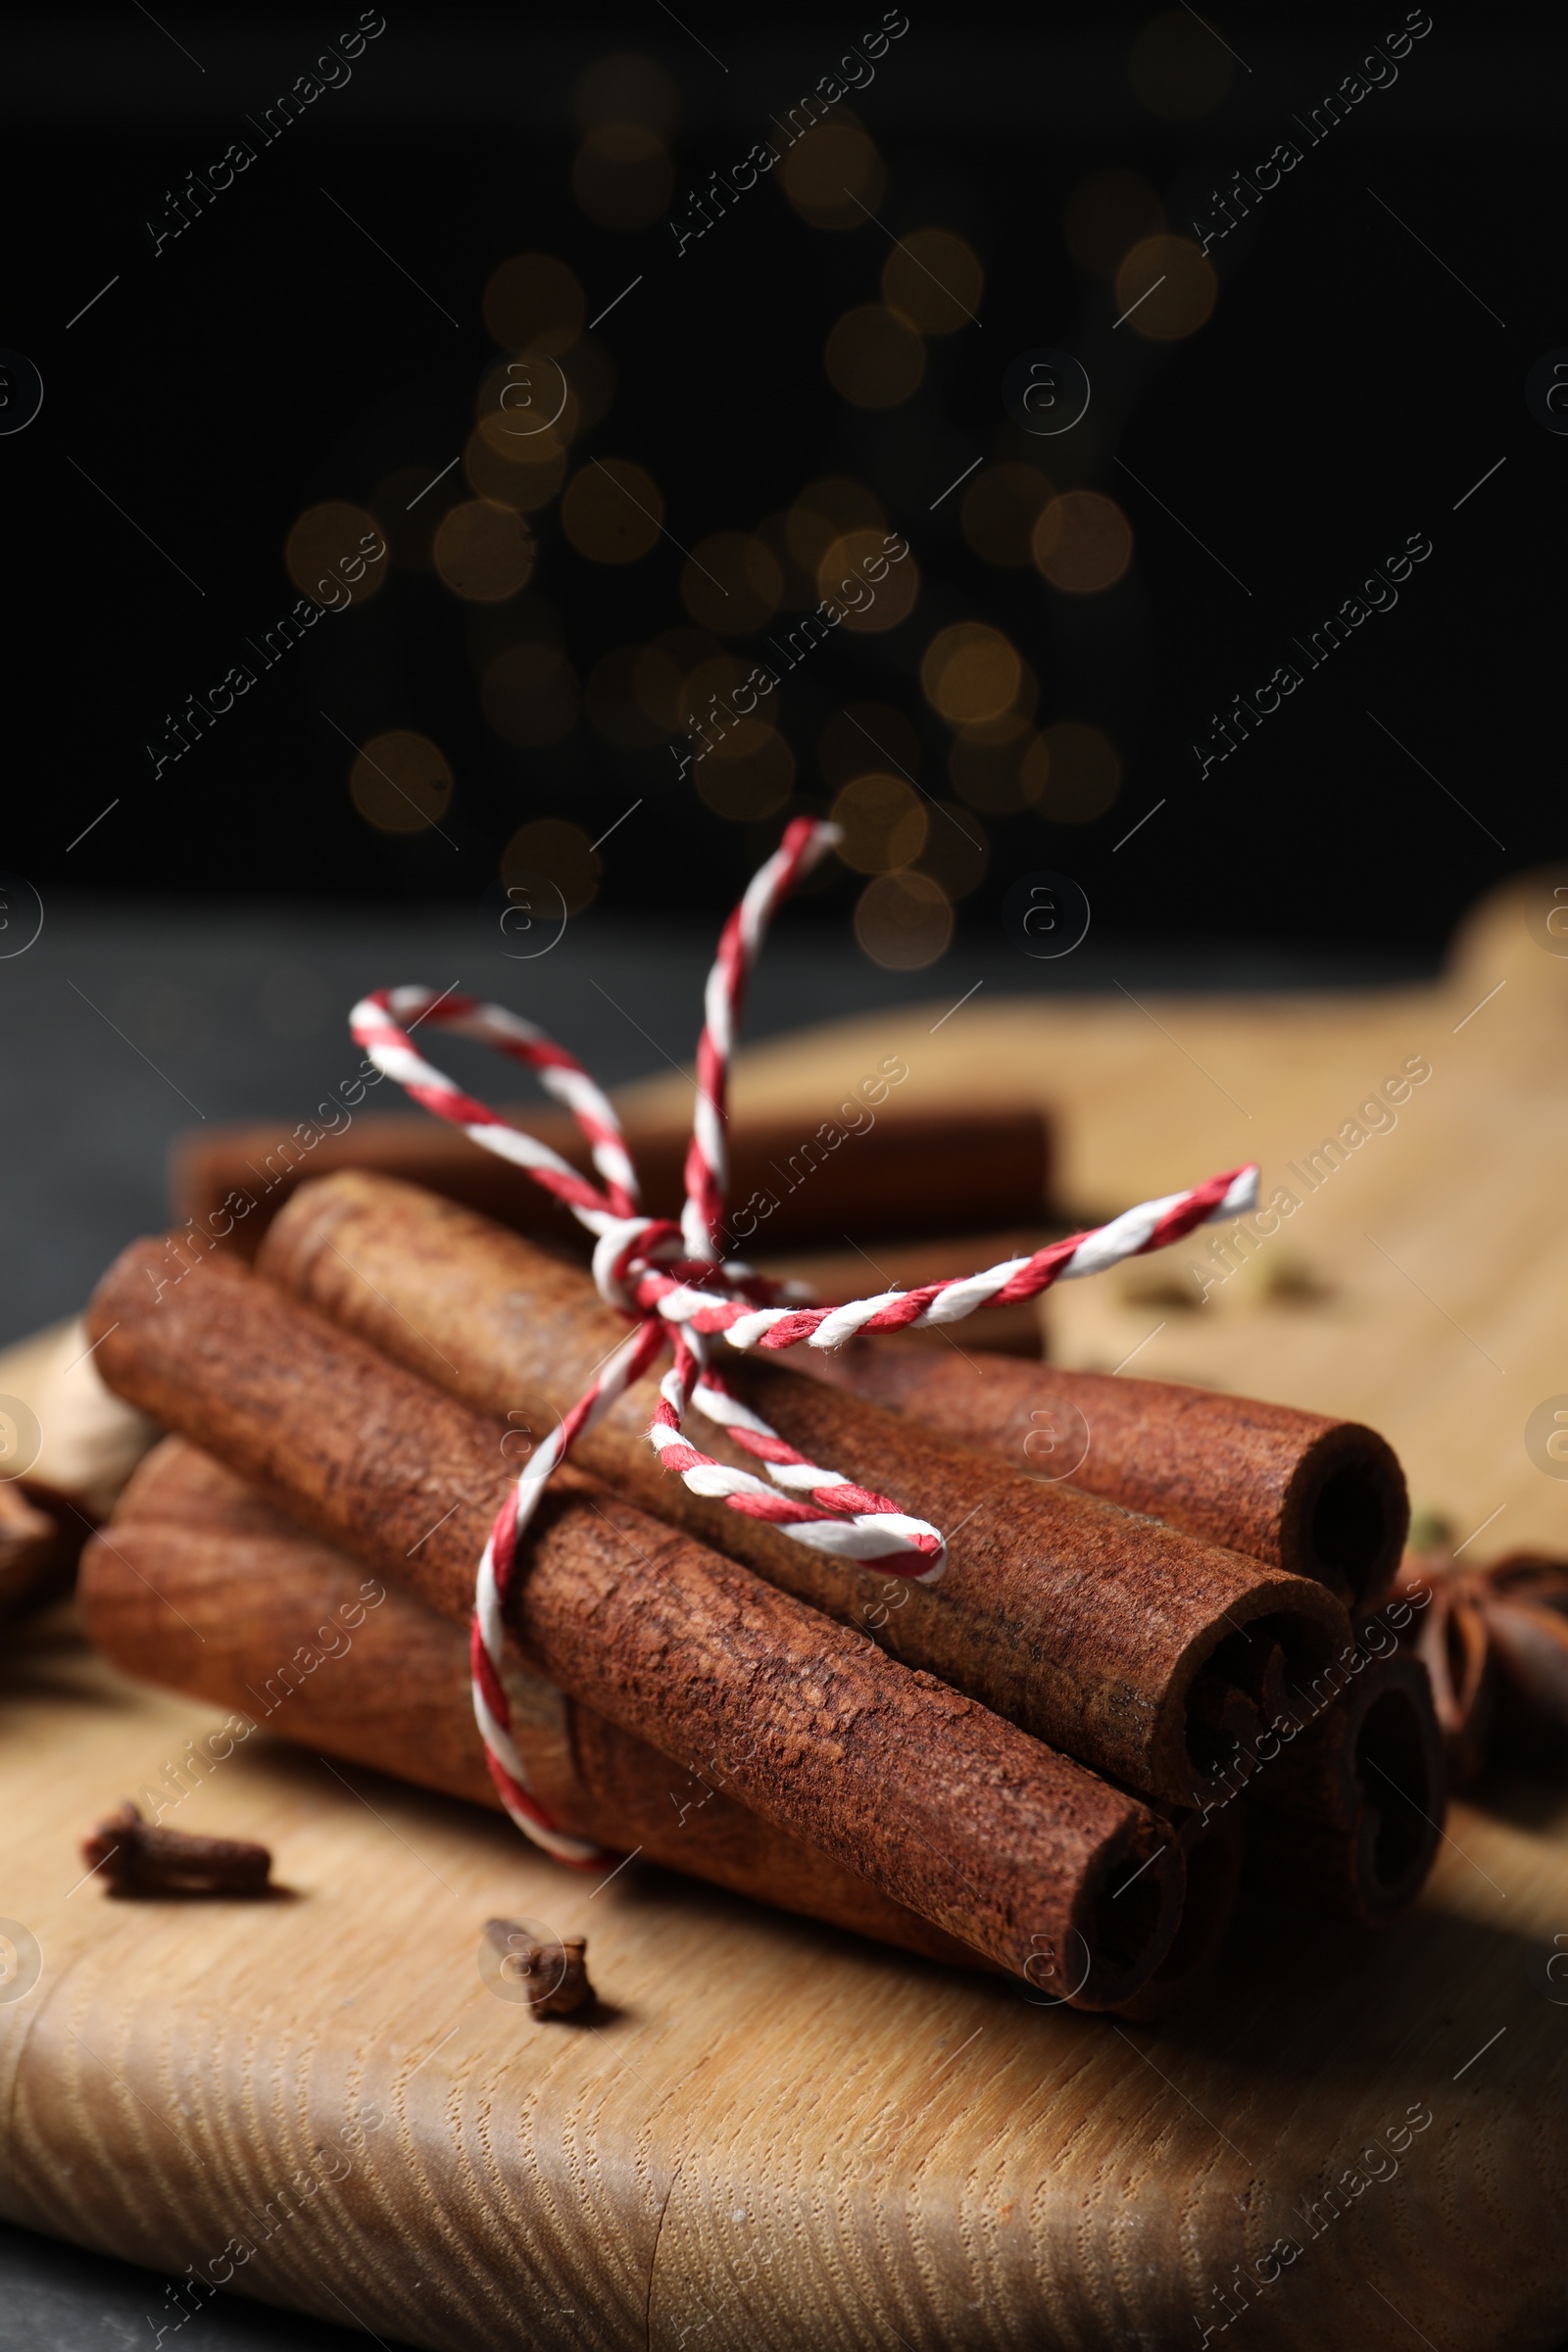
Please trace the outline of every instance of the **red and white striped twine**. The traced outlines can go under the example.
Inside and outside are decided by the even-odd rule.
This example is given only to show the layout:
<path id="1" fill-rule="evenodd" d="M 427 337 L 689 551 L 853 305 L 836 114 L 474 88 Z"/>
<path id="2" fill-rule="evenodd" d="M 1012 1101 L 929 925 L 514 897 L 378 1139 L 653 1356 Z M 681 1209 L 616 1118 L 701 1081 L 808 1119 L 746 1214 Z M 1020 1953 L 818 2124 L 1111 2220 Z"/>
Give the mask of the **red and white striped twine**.
<path id="1" fill-rule="evenodd" d="M 947 1555 L 941 1532 L 882 1495 L 802 1455 L 734 1395 L 710 1357 L 716 1339 L 739 1351 L 837 1347 L 852 1336 L 956 1322 L 984 1306 L 1018 1303 L 1053 1286 L 1173 1243 L 1200 1224 L 1234 1217 L 1255 1206 L 1258 1169 L 1252 1164 L 1127 1210 L 1108 1224 L 975 1274 L 826 1307 L 790 1303 L 794 1291 L 719 1254 L 727 1177 L 727 1084 L 746 985 L 775 906 L 839 838 L 833 825 L 803 817 L 793 821 L 726 922 L 708 983 L 697 1058 L 698 1099 L 680 1225 L 642 1214 L 638 1182 L 614 1109 L 581 1065 L 532 1024 L 495 1004 L 414 986 L 374 992 L 352 1009 L 351 1032 L 375 1065 L 428 1109 L 527 1173 L 569 1207 L 596 1241 L 592 1266 L 600 1294 L 635 1325 L 550 1439 L 535 1448 L 497 1518 L 478 1568 L 471 1648 L 474 1708 L 492 1777 L 514 1822 L 546 1850 L 578 1868 L 596 1865 L 600 1849 L 560 1830 L 529 1789 L 501 1675 L 506 1601 L 517 1568 L 519 1544 L 546 1481 L 575 1440 L 670 1347 L 673 1355 L 648 1434 L 662 1462 L 694 1492 L 774 1525 L 794 1541 L 931 1585 L 941 1580 Z M 408 1031 L 424 1022 L 495 1047 L 531 1069 L 584 1131 L 602 1186 L 456 1086 L 416 1052 Z M 717 1461 L 691 1445 L 682 1428 L 691 1403 L 765 1466 L 767 1480 Z"/>

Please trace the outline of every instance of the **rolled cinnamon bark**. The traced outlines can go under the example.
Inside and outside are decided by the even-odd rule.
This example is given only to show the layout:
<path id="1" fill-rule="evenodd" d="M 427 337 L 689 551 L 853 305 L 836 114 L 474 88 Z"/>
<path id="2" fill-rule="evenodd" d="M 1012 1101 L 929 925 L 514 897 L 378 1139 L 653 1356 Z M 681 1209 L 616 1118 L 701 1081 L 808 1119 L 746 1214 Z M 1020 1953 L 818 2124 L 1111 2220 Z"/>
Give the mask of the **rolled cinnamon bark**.
<path id="1" fill-rule="evenodd" d="M 56 1583 L 54 1572 L 61 1545 L 60 1531 L 54 1519 L 31 1502 L 16 1483 L 0 1479 L 0 1619 L 15 1615 L 35 1604 Z"/>
<path id="2" fill-rule="evenodd" d="M 119 1505 L 105 1539 L 90 1543 L 83 1557 L 78 1600 L 89 1639 L 123 1672 L 232 1709 L 243 1739 L 249 1727 L 499 1811 L 472 1717 L 465 1630 L 288 1520 L 212 1457 L 172 1437 L 149 1457 Z M 770 1903 L 956 1966 L 985 1966 L 981 1957 L 796 1838 L 735 1803 L 710 1777 L 702 1779 L 555 1689 L 526 1664 L 510 1639 L 504 1672 L 517 1743 L 537 1793 L 569 1832 Z"/>
<path id="3" fill-rule="evenodd" d="M 1259 1769 L 1245 1793 L 1250 1825 L 1244 1885 L 1272 1899 L 1333 1910 L 1367 1926 L 1387 1926 L 1415 1901 L 1436 1858 L 1447 1792 L 1444 1747 L 1426 1669 L 1414 1656 L 1395 1655 L 1371 1661 L 1318 1720 Z"/>
<path id="4" fill-rule="evenodd" d="M 840 1246 L 847 1228 L 858 1241 L 1036 1224 L 1042 1213 L 1048 1178 L 1047 1132 L 1038 1109 L 977 1110 L 958 1120 L 905 1109 L 890 1090 L 898 1077 L 875 1072 L 816 1120 L 737 1120 L 730 1130 L 730 1249 L 769 1252 L 824 1240 Z M 345 1168 L 367 1168 L 416 1183 L 523 1231 L 545 1234 L 586 1255 L 584 1229 L 524 1172 L 423 1114 L 352 1113 L 332 1102 L 290 1131 L 264 1124 L 195 1131 L 176 1140 L 172 1162 L 172 1189 L 177 1216 L 237 1254 L 253 1259 L 264 1232 L 298 1184 Z M 691 1126 L 631 1119 L 625 1132 L 651 1213 L 678 1217 Z M 535 1102 L 509 1107 L 506 1114 L 589 1175 L 588 1144 L 568 1114 Z"/>
<path id="5" fill-rule="evenodd" d="M 511 1622 L 526 1653 L 559 1688 L 693 1769 L 722 1755 L 737 1798 L 1004 1967 L 1020 1973 L 1036 1936 L 1082 1939 L 1092 1958 L 1082 2005 L 1106 2005 L 1127 1996 L 1161 1958 L 1180 1913 L 1180 1857 L 1151 1865 L 1148 1896 L 1110 1908 L 1110 1891 L 1169 1842 L 1165 1826 L 1142 1806 L 929 1676 L 909 1672 L 796 1599 L 645 1515 L 568 1465 L 555 1475 L 531 1526 Z M 133 1243 L 99 1285 L 88 1313 L 102 1374 L 111 1387 L 257 1484 L 271 1501 L 455 1618 L 468 1616 L 475 1564 L 515 1473 L 503 1450 L 514 1431 L 455 1401 L 220 1253 L 171 1280 L 162 1240 Z"/>
<path id="6" fill-rule="evenodd" d="M 1139 2023 L 1155 2022 L 1182 2006 L 1214 1968 L 1235 1911 L 1245 1852 L 1246 1826 L 1240 1807 L 1231 1807 L 1205 1817 L 1200 1810 L 1184 1814 L 1176 1824 L 1176 1838 L 1186 1862 L 1187 1889 L 1181 1922 L 1168 1952 L 1143 1987 L 1120 2006 L 1117 2013 Z"/>
<path id="7" fill-rule="evenodd" d="M 1034 1478 L 1068 1477 L 1074 1486 L 1330 1588 L 1357 1614 L 1378 1606 L 1393 1585 L 1408 1526 L 1409 1506 L 1402 1470 L 1387 1441 L 1366 1426 L 1183 1385 L 1073 1371 L 972 1348 L 935 1352 L 856 1341 L 834 1354 L 802 1349 L 816 1376 L 994 1454 Z"/>
<path id="8" fill-rule="evenodd" d="M 1349 1636 L 1344 1609 L 1321 1586 L 1202 1543 L 1078 1492 L 1035 1484 L 965 1447 L 776 1363 L 746 1362 L 726 1350 L 723 1371 L 744 1397 L 804 1453 L 890 1495 L 950 1534 L 949 1569 L 931 1589 L 799 1544 L 765 1524 L 695 1494 L 662 1468 L 645 1437 L 658 1387 L 651 1376 L 580 1439 L 575 1458 L 640 1503 L 836 1618 L 863 1628 L 907 1664 L 926 1669 L 1093 1768 L 1180 1804 L 1195 1801 L 1231 1733 L 1259 1732 L 1262 1674 L 1277 1655 L 1292 1678 L 1311 1676 Z M 537 1438 L 573 1403 L 626 1328 L 580 1272 L 465 1209 L 381 1176 L 349 1172 L 301 1189 L 268 1235 L 259 1269 L 428 1379 Z M 754 1468 L 753 1460 L 699 1417 L 697 1441 L 720 1457 Z"/>

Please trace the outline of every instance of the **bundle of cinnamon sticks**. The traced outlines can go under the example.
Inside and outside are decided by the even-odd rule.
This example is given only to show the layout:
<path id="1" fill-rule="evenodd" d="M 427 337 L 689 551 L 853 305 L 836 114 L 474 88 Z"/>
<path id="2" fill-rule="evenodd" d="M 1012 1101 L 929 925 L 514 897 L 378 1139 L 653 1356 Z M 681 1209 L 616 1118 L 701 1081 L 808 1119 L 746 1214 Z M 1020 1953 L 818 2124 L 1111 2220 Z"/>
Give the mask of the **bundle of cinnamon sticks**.
<path id="1" fill-rule="evenodd" d="M 1006 1971 L 1043 1998 L 1152 2017 L 1194 1982 L 1217 1951 L 1239 1882 L 1378 1924 L 1413 1901 L 1433 1858 L 1443 1807 L 1442 1754 L 1426 1677 L 1385 1599 L 1408 1517 L 1397 1462 L 1370 1430 L 1152 1383 L 1099 1382 L 1005 1356 L 861 1346 L 803 1374 L 778 1360 L 730 1366 L 733 1386 L 790 1443 L 945 1529 L 950 1564 L 932 1589 L 800 1544 L 667 1476 L 646 1441 L 657 1373 L 595 1424 L 546 1489 L 509 1616 L 508 1694 L 529 1786 L 571 1832 L 934 1958 Z M 289 1737 L 476 1801 L 494 1803 L 469 1707 L 466 1636 L 476 1560 L 521 1459 L 571 1405 L 625 1329 L 579 1267 L 469 1207 L 380 1172 L 347 1168 L 292 1187 L 254 1257 L 158 1239 L 133 1243 L 99 1285 L 88 1323 L 105 1382 L 172 1434 L 145 1462 L 82 1562 L 82 1602 L 92 1638 L 127 1670 L 215 1699 Z M 1076 1413 L 1092 1439 L 1070 1481 L 1042 1474 L 1028 1437 Z M 723 1431 L 702 1427 L 705 1451 L 746 1465 Z"/>

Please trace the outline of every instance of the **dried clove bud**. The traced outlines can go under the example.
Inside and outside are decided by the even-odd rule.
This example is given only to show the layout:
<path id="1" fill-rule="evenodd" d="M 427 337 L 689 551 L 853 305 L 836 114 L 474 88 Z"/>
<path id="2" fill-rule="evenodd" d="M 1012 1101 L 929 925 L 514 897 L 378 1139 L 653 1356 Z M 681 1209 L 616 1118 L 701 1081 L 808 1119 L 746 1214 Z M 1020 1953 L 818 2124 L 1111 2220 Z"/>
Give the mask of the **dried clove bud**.
<path id="1" fill-rule="evenodd" d="M 268 1892 L 271 1859 L 268 1848 L 252 1841 L 189 1834 L 147 1824 L 136 1806 L 127 1800 L 96 1826 L 83 1841 L 81 1852 L 90 1870 L 102 1870 L 107 1890 L 112 1896 L 205 1895 L 254 1896 Z"/>
<path id="2" fill-rule="evenodd" d="M 517 1922 L 493 1918 L 486 1923 L 485 1938 L 501 1956 L 501 1974 L 516 1986 L 535 2016 L 568 2015 L 586 2006 L 596 1997 L 585 1967 L 585 1938 L 577 1936 L 547 1941 Z"/>

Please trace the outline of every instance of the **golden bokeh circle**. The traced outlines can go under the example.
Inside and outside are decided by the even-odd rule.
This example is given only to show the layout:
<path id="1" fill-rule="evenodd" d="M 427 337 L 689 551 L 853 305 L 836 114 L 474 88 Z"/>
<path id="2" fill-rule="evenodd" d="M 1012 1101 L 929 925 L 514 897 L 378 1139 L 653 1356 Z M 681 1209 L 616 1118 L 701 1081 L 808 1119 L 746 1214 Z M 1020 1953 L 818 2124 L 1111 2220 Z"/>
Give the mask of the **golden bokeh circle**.
<path id="1" fill-rule="evenodd" d="M 533 568 L 534 549 L 531 532 L 514 509 L 485 497 L 454 505 L 441 518 L 432 543 L 432 564 L 445 584 L 464 601 L 484 604 L 498 603 L 517 593 L 526 584 Z"/>
<path id="2" fill-rule="evenodd" d="M 854 925 L 858 944 L 869 958 L 885 968 L 901 970 L 923 969 L 944 955 L 954 935 L 953 906 L 939 883 L 923 872 L 902 870 L 876 875 L 863 889 L 855 910 Z"/>
<path id="3" fill-rule="evenodd" d="M 512 257 L 497 267 L 485 288 L 482 305 L 485 325 L 496 343 L 514 352 L 532 348 L 556 357 L 569 348 L 581 334 L 587 305 L 580 283 L 569 268 L 554 256 L 531 252 Z"/>
<path id="4" fill-rule="evenodd" d="M 388 570 L 387 543 L 375 517 L 360 505 L 333 501 L 310 508 L 297 518 L 288 535 L 284 553 L 285 569 L 292 584 L 316 605 L 342 611 L 351 603 L 362 603 L 383 584 Z M 373 558 L 370 549 L 379 545 L 382 555 Z"/>
<path id="5" fill-rule="evenodd" d="M 1120 580 L 1129 566 L 1133 550 L 1133 534 L 1124 513 L 1113 499 L 1093 491 L 1068 491 L 1052 500 L 1039 516 L 1032 538 L 1032 557 L 1043 575 L 1056 588 L 1075 594 L 1099 593 Z"/>
<path id="6" fill-rule="evenodd" d="M 852 778 L 838 791 L 831 809 L 832 821 L 843 830 L 836 852 L 845 864 L 861 873 L 876 874 L 911 864 L 925 846 L 928 828 L 926 804 L 906 778 L 875 770 Z"/>
<path id="7" fill-rule="evenodd" d="M 1221 41 L 1189 11 L 1175 10 L 1148 19 L 1133 43 L 1129 66 L 1134 91 L 1149 111 L 1167 121 L 1193 121 L 1212 112 L 1227 96 L 1233 79 L 1231 55 Z"/>
<path id="8" fill-rule="evenodd" d="M 562 741 L 576 724 L 579 706 L 577 680 L 569 662 L 557 648 L 536 640 L 524 640 L 503 649 L 486 667 L 480 685 L 481 704 L 488 723 L 504 740 L 519 746 L 536 748 Z"/>
<path id="9" fill-rule="evenodd" d="M 1025 795 L 1043 816 L 1056 823 L 1077 824 L 1092 822 L 1109 809 L 1119 794 L 1123 768 L 1117 748 L 1104 731 L 1084 721 L 1059 721 L 1046 728 L 1027 754 L 1021 771 Z"/>
<path id="10" fill-rule="evenodd" d="M 453 791 L 453 774 L 445 756 L 430 739 L 413 730 L 388 730 L 369 739 L 357 754 L 350 770 L 349 790 L 358 812 L 377 830 L 393 834 L 413 834 L 436 825 L 449 807 Z"/>
<path id="11" fill-rule="evenodd" d="M 1203 253 L 1189 238 L 1159 234 L 1142 240 L 1129 251 L 1115 273 L 1115 292 L 1118 306 L 1126 315 L 1126 325 L 1148 339 L 1169 341 L 1182 339 L 1198 331 L 1212 314 L 1219 287 L 1215 271 Z"/>
<path id="12" fill-rule="evenodd" d="M 1147 180 L 1128 171 L 1113 169 L 1093 172 L 1075 185 L 1064 212 L 1064 232 L 1070 255 L 1088 273 L 1110 280 L 1128 251 L 1136 242 L 1158 233 L 1166 226 L 1162 202 Z"/>
<path id="13" fill-rule="evenodd" d="M 869 304 L 855 307 L 842 315 L 828 334 L 823 361 L 830 381 L 843 399 L 859 408 L 881 411 L 898 406 L 916 392 L 924 375 L 925 350 L 922 338 L 908 320 L 885 305 Z"/>
<path id="14" fill-rule="evenodd" d="M 464 470 L 470 487 L 481 497 L 527 514 L 543 508 L 559 493 L 567 465 L 565 450 L 546 435 L 535 442 L 509 439 L 506 426 L 495 416 L 483 418 L 470 435 L 465 449 Z"/>
<path id="15" fill-rule="evenodd" d="M 718 634 L 752 634 L 762 630 L 778 612 L 783 590 L 782 572 L 776 558 L 760 538 L 737 531 L 724 531 L 698 541 L 680 575 L 682 600 L 695 622 Z"/>
<path id="16" fill-rule="evenodd" d="M 535 347 L 519 355 L 495 362 L 483 374 L 476 392 L 475 414 L 499 453 L 514 453 L 518 460 L 537 462 L 566 450 L 583 421 L 582 406 L 564 361 Z"/>
<path id="17" fill-rule="evenodd" d="M 541 875 L 561 892 L 568 916 L 582 911 L 596 897 L 602 864 L 587 833 L 579 825 L 558 818 L 541 818 L 526 823 L 510 838 L 499 864 L 502 883 Z"/>
<path id="18" fill-rule="evenodd" d="M 1035 716 L 1039 696 L 1038 680 L 1031 666 L 1020 658 L 1016 684 L 1006 706 L 989 716 L 951 723 L 959 737 L 973 743 L 996 746 L 1014 744 L 1029 731 Z"/>
<path id="19" fill-rule="evenodd" d="M 674 185 L 674 169 L 661 136 L 643 122 L 624 119 L 602 122 L 587 132 L 574 161 L 571 176 L 572 192 L 581 211 L 599 226 L 617 231 L 644 229 L 666 215 Z"/>
<path id="20" fill-rule="evenodd" d="M 873 141 L 854 119 L 840 112 L 800 136 L 784 155 L 779 176 L 786 197 L 800 216 L 814 227 L 847 231 L 861 226 L 880 204 L 885 188 L 885 170 Z"/>
<path id="21" fill-rule="evenodd" d="M 972 247 L 956 233 L 934 227 L 908 233 L 893 246 L 884 264 L 881 280 L 883 299 L 924 335 L 939 336 L 955 332 L 976 319 L 984 287 L 984 270 Z"/>
<path id="22" fill-rule="evenodd" d="M 919 571 L 911 551 L 894 560 L 885 547 L 886 533 L 878 528 L 861 528 L 844 534 L 827 548 L 817 567 L 818 600 L 829 603 L 843 614 L 841 625 L 853 633 L 879 633 L 899 625 L 913 609 L 919 590 Z"/>
<path id="23" fill-rule="evenodd" d="M 567 486 L 562 508 L 562 525 L 570 544 L 588 560 L 609 564 L 625 564 L 642 559 L 658 543 L 663 513 L 663 501 L 656 483 L 642 467 L 622 459 L 609 459 L 582 466 Z"/>
<path id="24" fill-rule="evenodd" d="M 1023 680 L 1023 664 L 1015 647 L 1000 630 L 981 622 L 961 622 L 941 629 L 927 647 L 921 662 L 921 685 L 927 699 L 943 718 L 956 725 L 974 725 L 996 720 L 1012 708 Z"/>

